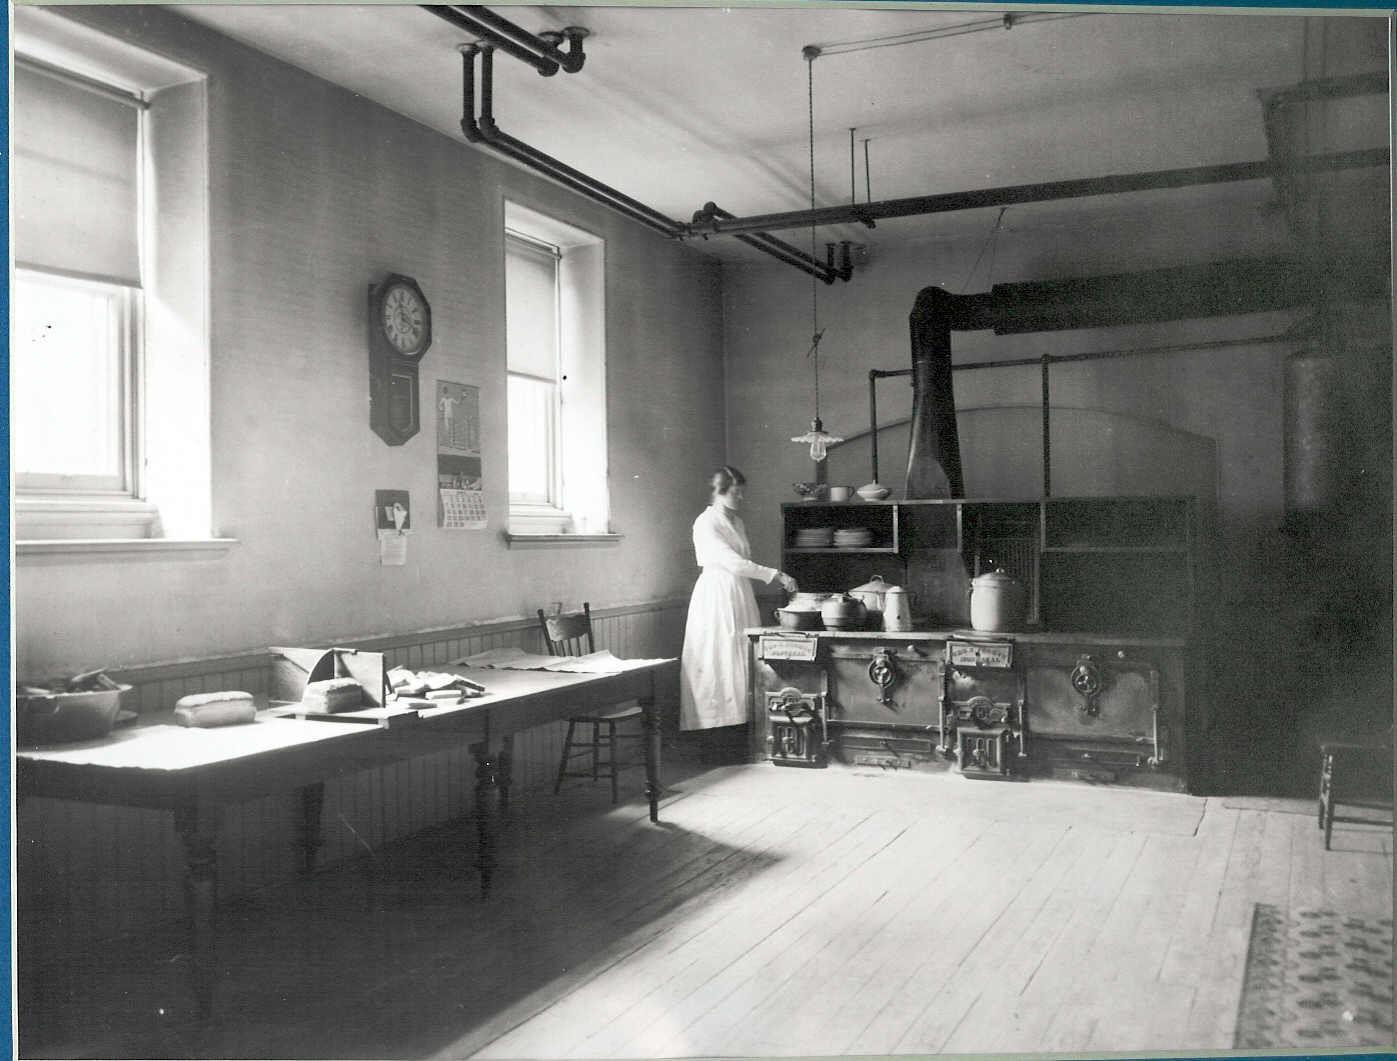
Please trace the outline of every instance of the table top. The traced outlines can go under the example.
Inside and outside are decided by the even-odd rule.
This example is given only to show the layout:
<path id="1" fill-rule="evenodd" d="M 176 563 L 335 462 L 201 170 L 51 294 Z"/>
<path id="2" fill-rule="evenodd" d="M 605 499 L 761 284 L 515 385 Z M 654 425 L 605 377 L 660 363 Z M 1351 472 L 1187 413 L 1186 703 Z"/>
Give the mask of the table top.
<path id="1" fill-rule="evenodd" d="M 463 722 L 491 710 L 585 689 L 604 696 L 609 688 L 631 688 L 674 660 L 640 661 L 618 673 L 602 674 L 484 669 L 450 666 L 432 668 L 470 678 L 487 689 L 483 695 L 438 707 L 406 707 L 395 704 L 328 716 L 298 716 L 292 704 L 262 704 L 254 723 L 210 728 L 185 727 L 172 723 L 172 712 L 143 715 L 135 724 L 117 728 L 101 739 L 18 749 L 16 758 L 25 762 L 168 773 L 197 769 L 299 748 L 311 753 L 319 746 L 332 755 L 351 742 L 371 740 L 385 731 L 446 720 Z"/>

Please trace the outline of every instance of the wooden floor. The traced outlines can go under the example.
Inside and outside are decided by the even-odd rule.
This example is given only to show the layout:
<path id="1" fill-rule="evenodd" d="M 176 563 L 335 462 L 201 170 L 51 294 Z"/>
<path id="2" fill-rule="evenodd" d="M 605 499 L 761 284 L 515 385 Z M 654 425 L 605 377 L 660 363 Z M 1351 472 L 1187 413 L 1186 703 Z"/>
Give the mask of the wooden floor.
<path id="1" fill-rule="evenodd" d="M 591 1058 L 1223 1050 L 1231 1048 L 1253 906 L 1326 907 L 1365 917 L 1391 915 L 1393 873 L 1390 829 L 1336 828 L 1333 851 L 1323 851 L 1311 802 L 1174 795 L 1054 782 L 1003 784 L 928 774 L 795 770 L 763 765 L 710 769 L 671 783 L 658 828 L 648 823 L 639 799 L 611 809 L 601 785 L 518 801 L 503 834 L 496 895 L 482 904 L 469 869 L 471 829 L 453 825 L 384 852 L 373 876 L 342 868 L 232 906 L 222 922 L 220 1018 L 200 1032 L 190 1022 L 182 983 L 187 961 L 174 938 L 89 956 L 69 969 L 42 970 L 41 1003 L 20 1015 L 23 1056 Z"/>

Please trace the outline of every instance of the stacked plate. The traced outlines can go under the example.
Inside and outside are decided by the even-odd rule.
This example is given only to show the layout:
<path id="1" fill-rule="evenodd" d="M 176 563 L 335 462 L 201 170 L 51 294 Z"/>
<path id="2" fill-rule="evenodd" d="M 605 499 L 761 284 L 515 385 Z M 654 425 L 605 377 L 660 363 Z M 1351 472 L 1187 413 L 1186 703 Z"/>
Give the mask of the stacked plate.
<path id="1" fill-rule="evenodd" d="M 795 529 L 793 545 L 797 548 L 826 548 L 833 545 L 836 533 L 833 527 L 805 527 Z"/>
<path id="2" fill-rule="evenodd" d="M 860 548 L 871 544 L 873 537 L 872 530 L 865 527 L 840 528 L 833 533 L 833 543 L 835 547 L 848 548 Z"/>

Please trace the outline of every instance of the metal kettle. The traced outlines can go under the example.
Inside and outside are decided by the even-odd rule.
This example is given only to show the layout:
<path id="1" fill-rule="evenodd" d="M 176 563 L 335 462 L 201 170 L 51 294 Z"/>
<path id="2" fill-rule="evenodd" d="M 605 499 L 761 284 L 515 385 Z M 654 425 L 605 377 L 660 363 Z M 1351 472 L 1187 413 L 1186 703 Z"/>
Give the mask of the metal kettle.
<path id="1" fill-rule="evenodd" d="M 909 596 L 903 587 L 894 585 L 888 587 L 884 594 L 883 617 L 883 630 L 891 632 L 904 632 L 912 630 L 912 620 Z"/>
<path id="2" fill-rule="evenodd" d="M 868 612 L 880 614 L 884 611 L 885 596 L 890 586 L 878 575 L 873 575 L 870 581 L 848 591 L 848 595 L 860 600 Z"/>

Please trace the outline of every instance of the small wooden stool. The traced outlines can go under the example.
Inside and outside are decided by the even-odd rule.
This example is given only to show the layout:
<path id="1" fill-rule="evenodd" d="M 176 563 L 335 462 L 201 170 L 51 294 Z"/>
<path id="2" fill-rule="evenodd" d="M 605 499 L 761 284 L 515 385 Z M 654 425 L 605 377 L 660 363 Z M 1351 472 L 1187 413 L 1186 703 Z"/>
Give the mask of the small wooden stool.
<path id="1" fill-rule="evenodd" d="M 1319 744 L 1322 758 L 1318 812 L 1318 825 L 1324 832 L 1324 849 L 1330 850 L 1333 823 L 1340 822 L 1393 826 L 1393 750 L 1390 742 L 1392 734 L 1389 730 L 1367 742 L 1350 739 L 1320 739 Z M 1338 815 L 1340 804 L 1352 807 L 1389 811 L 1387 819 Z"/>

